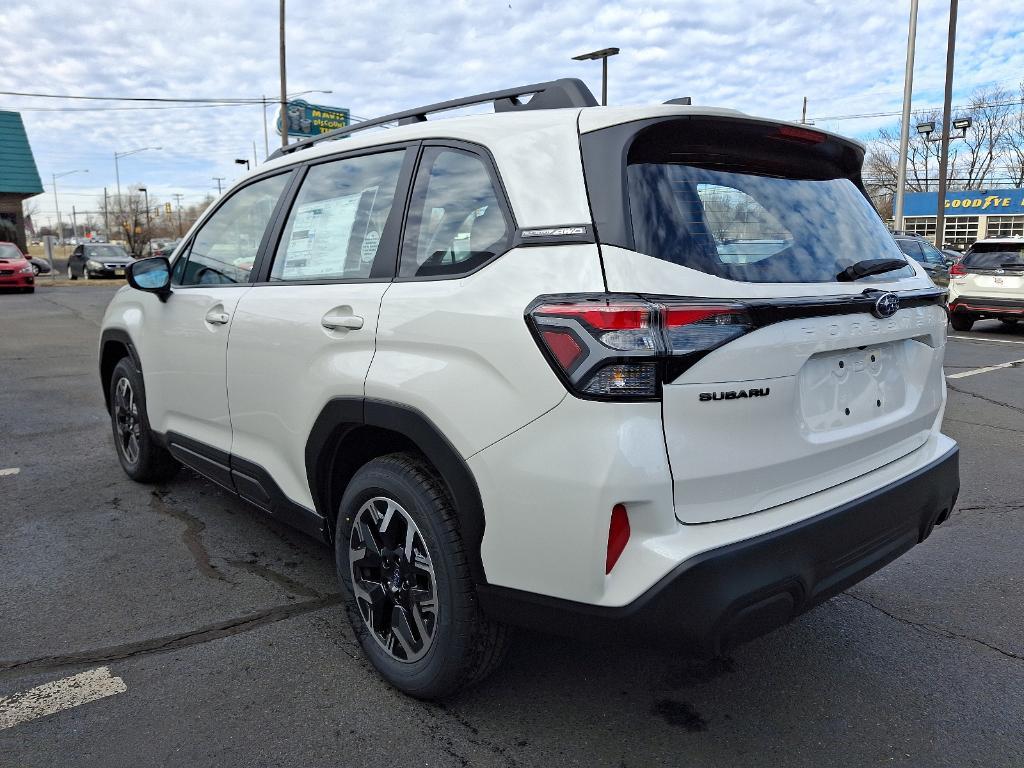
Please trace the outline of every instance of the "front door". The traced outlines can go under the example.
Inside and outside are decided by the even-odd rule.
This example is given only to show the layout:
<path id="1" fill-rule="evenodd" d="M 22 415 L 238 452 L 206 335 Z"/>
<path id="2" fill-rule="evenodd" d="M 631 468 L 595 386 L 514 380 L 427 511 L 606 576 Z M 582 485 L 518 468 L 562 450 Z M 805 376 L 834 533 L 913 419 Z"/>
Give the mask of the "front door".
<path id="1" fill-rule="evenodd" d="M 147 410 L 153 430 L 184 437 L 189 450 L 200 450 L 190 440 L 214 449 L 226 458 L 231 446 L 231 431 L 226 388 L 226 355 L 231 325 L 239 299 L 248 289 L 251 270 L 276 207 L 292 174 L 284 173 L 247 184 L 227 198 L 205 222 L 175 260 L 172 273 L 172 291 L 165 301 L 154 295 L 145 293 L 144 322 L 148 326 L 138 339 L 146 345 L 139 350 L 147 394 Z M 210 467 L 196 466 L 206 472 Z"/>

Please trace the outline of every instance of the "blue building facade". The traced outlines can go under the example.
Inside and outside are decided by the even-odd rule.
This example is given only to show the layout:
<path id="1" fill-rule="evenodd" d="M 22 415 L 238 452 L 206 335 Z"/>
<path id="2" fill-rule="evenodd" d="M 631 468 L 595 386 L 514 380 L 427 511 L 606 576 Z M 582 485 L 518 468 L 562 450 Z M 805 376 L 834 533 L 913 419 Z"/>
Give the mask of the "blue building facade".
<path id="1" fill-rule="evenodd" d="M 963 190 L 947 192 L 944 209 L 945 216 L 943 245 L 964 249 L 978 239 L 996 237 L 1024 237 L 1024 188 L 1002 188 L 1001 189 Z M 907 193 L 904 200 L 904 230 L 910 233 L 921 235 L 935 242 L 936 218 L 938 196 L 936 192 Z"/>

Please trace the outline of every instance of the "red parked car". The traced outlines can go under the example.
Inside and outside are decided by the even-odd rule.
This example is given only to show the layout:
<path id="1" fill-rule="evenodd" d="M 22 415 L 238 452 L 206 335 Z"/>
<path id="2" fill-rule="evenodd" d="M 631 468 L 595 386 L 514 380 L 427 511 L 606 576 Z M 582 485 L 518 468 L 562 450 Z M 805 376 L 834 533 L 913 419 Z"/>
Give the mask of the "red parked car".
<path id="1" fill-rule="evenodd" d="M 24 292 L 34 292 L 34 271 L 31 264 L 22 253 L 16 244 L 7 242 L 0 242 L 0 288 L 16 288 Z"/>

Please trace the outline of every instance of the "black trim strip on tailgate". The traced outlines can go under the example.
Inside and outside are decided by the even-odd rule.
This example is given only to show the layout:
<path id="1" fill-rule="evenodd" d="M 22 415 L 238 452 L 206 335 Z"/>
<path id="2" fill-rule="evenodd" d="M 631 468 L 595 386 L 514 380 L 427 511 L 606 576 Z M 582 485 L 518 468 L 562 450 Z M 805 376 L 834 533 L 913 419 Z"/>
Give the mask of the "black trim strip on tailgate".
<path id="1" fill-rule="evenodd" d="M 694 301 L 706 302 L 725 301 L 738 304 L 747 309 L 756 329 L 789 320 L 863 313 L 871 314 L 879 296 L 888 292 L 869 288 L 858 294 L 834 296 L 787 297 L 758 299 L 693 297 Z M 900 300 L 899 309 L 933 305 L 944 306 L 945 292 L 932 288 L 909 291 L 893 292 Z M 662 299 L 685 300 L 691 297 L 642 294 L 642 298 L 654 301 Z"/>

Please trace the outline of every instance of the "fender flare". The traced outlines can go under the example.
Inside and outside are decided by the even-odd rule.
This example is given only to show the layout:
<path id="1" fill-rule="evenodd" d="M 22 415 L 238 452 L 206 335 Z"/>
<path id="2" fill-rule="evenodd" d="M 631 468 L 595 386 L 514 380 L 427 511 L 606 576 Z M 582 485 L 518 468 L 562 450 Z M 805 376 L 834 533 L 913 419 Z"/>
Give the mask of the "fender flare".
<path id="1" fill-rule="evenodd" d="M 330 470 L 335 457 L 335 448 L 348 432 L 361 426 L 372 426 L 395 432 L 412 442 L 437 469 L 452 498 L 473 579 L 478 584 L 487 584 L 480 553 L 485 524 L 483 505 L 478 485 L 467 463 L 438 427 L 423 412 L 406 405 L 373 398 L 352 397 L 332 399 L 324 406 L 313 425 L 305 447 L 305 461 L 307 478 L 317 512 L 333 522 L 334 510 L 330 509 Z"/>
<path id="2" fill-rule="evenodd" d="M 116 328 L 109 328 L 102 331 L 100 338 L 98 360 L 97 359 L 101 386 L 103 390 L 104 400 L 109 410 L 109 394 L 104 367 L 105 355 L 105 350 L 108 344 L 113 342 L 124 346 L 137 372 L 142 376 L 142 366 L 135 344 L 127 331 Z"/>

